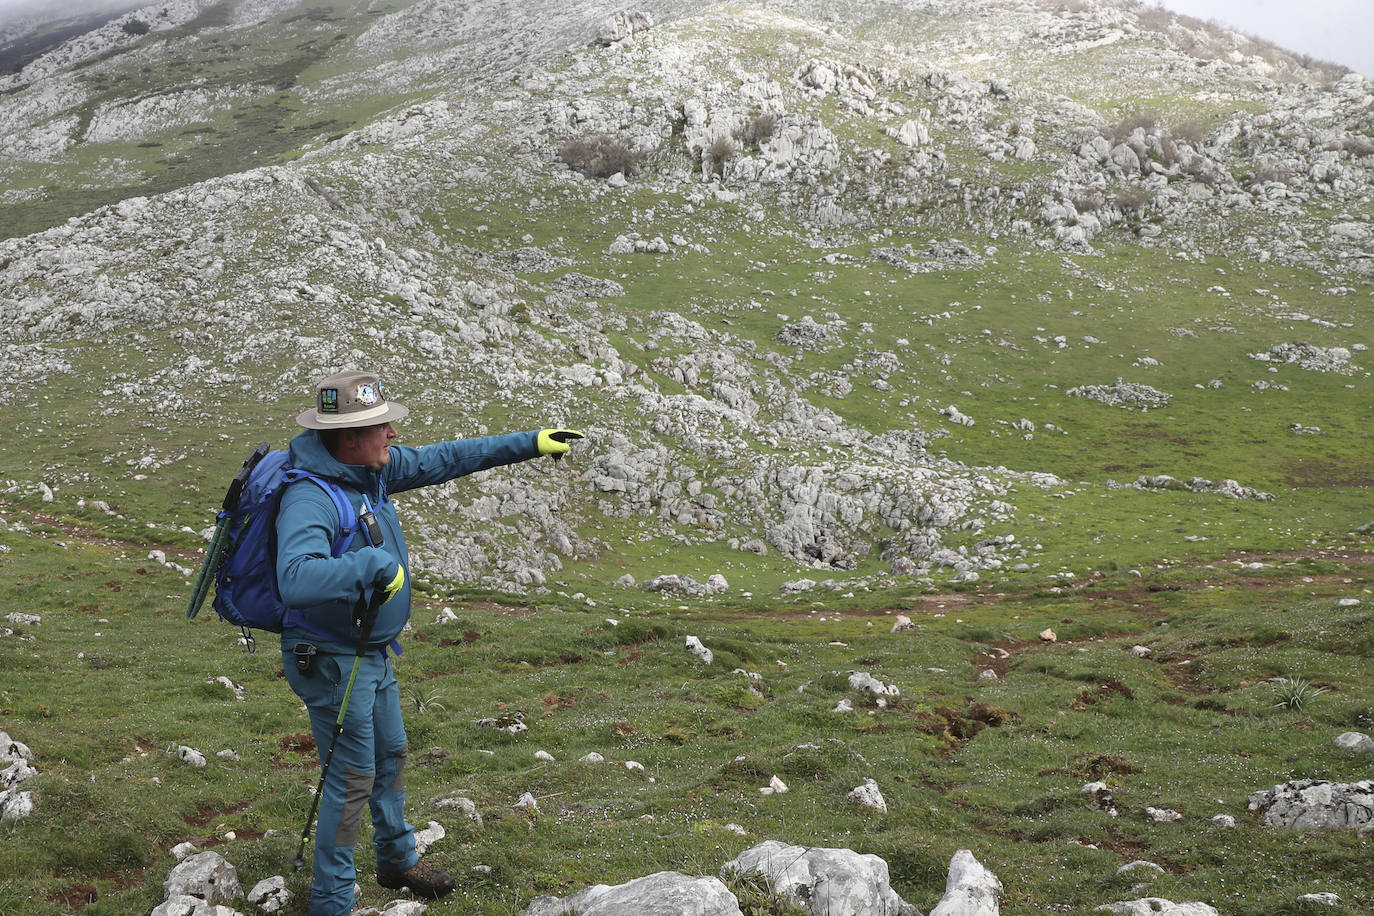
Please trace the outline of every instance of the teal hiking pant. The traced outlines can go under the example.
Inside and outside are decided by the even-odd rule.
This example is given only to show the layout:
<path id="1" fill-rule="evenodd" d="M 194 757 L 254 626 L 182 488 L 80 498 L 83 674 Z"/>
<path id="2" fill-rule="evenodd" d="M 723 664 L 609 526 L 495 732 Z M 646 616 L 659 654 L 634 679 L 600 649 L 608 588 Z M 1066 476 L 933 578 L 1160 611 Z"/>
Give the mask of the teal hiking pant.
<path id="1" fill-rule="evenodd" d="M 358 660 L 358 671 L 319 802 L 313 861 L 313 881 L 308 916 L 343 916 L 353 908 L 356 877 L 354 851 L 364 812 L 370 810 L 378 872 L 402 872 L 417 864 L 413 828 L 404 817 L 404 769 L 408 748 L 401 713 L 398 685 L 385 650 L 368 652 Z M 292 646 L 283 646 L 283 662 L 289 684 L 308 708 L 313 734 L 323 766 L 356 656 L 318 653 L 308 675 L 298 671 Z"/>

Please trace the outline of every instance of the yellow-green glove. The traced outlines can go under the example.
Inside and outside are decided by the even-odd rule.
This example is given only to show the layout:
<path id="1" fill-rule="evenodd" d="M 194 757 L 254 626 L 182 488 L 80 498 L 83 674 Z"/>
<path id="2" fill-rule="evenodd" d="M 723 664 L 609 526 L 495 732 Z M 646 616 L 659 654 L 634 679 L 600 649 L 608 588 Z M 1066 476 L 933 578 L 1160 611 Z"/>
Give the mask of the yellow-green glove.
<path id="1" fill-rule="evenodd" d="M 404 585 L 406 579 L 403 565 L 398 562 L 396 574 L 391 580 L 381 587 L 385 596 L 383 605 L 391 600 L 400 592 Z"/>
<path id="2" fill-rule="evenodd" d="M 585 438 L 581 432 L 567 429 L 544 429 L 539 431 L 536 442 L 538 450 L 541 455 L 550 455 L 557 461 L 570 450 L 569 441 Z"/>

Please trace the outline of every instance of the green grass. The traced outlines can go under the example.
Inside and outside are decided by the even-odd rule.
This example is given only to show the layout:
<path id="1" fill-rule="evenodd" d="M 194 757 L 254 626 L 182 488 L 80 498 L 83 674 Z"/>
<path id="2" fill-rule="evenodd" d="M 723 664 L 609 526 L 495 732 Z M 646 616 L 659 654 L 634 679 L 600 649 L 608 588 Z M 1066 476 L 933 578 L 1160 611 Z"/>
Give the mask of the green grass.
<path id="1" fill-rule="evenodd" d="M 449 835 L 429 855 L 459 877 L 459 894 L 430 912 L 517 914 L 533 895 L 621 881 L 667 868 L 707 874 L 760 839 L 854 848 L 886 857 L 898 892 L 925 909 L 941 895 L 949 855 L 967 847 L 1005 883 L 1007 910 L 1092 905 L 1133 896 L 1115 867 L 1140 857 L 1166 865 L 1148 893 L 1177 900 L 1207 900 L 1231 913 L 1261 914 L 1305 891 L 1335 890 L 1353 911 L 1374 905 L 1366 840 L 1347 832 L 1293 833 L 1263 828 L 1244 810 L 1248 794 L 1290 778 L 1362 779 L 1361 760 L 1332 746 L 1334 733 L 1373 726 L 1374 652 L 1350 640 L 1369 623 L 1365 607 L 1335 608 L 1336 596 L 1365 594 L 1374 569 L 1350 562 L 1327 569 L 1308 564 L 1250 574 L 1192 569 L 1104 580 L 1065 592 L 1015 588 L 1000 596 L 929 596 L 892 589 L 846 602 L 668 605 L 603 590 L 591 593 L 601 607 L 449 592 L 430 582 L 397 665 L 409 702 L 411 821 L 444 823 Z M 9 624 L 0 727 L 34 749 L 36 813 L 0 830 L 0 883 L 25 893 L 0 913 L 62 914 L 66 893 L 96 894 L 89 914 L 148 910 L 160 900 L 171 846 L 186 839 L 229 857 L 245 886 L 287 869 L 315 779 L 303 711 L 282 680 L 270 637 L 250 657 L 208 610 L 194 622 L 184 620 L 185 579 L 143 557 L 145 545 L 70 530 L 10 502 L 0 512 L 0 605 L 40 613 L 40 624 Z M 902 690 L 885 710 L 848 688 L 847 671 L 864 670 Z M 844 795 L 868 777 L 878 780 L 891 812 L 875 816 L 849 806 Z M 1322 688 L 1294 710 L 1275 705 L 1272 677 L 1300 678 Z M 1080 785 L 1106 778 L 1122 813 L 1112 819 L 1080 798 Z M 487 823 L 480 829 L 434 803 L 456 793 L 473 798 Z M 531 730 L 514 737 L 475 722 L 519 712 Z M 708 669 L 683 649 L 684 635 L 698 635 L 718 656 Z M 994 645 L 1009 650 L 997 681 L 979 680 Z M 383 902 L 365 852 L 360 855 L 366 901 Z M 207 754 L 208 766 L 191 769 L 175 756 L 183 743 Z M 1180 823 L 1156 824 L 1143 814 L 1148 805 L 1184 812 Z M 1240 824 L 1221 838 L 1208 819 L 1229 812 Z M 776 774 L 792 791 L 769 798 L 757 793 Z M 527 790 L 540 801 L 534 817 L 511 806 Z M 915 632 L 889 633 L 896 611 L 916 620 Z M 245 689 L 241 702 L 212 680 L 223 675 Z M 453 608 L 457 623 L 431 624 L 438 607 Z M 609 762 L 593 768 L 576 761 L 595 750 Z M 736 665 L 763 675 L 759 682 L 729 671 Z M 1127 650 L 1141 643 L 1155 654 L 1139 659 Z M 843 696 L 857 711 L 831 712 Z M 308 879 L 287 874 L 298 892 Z"/>

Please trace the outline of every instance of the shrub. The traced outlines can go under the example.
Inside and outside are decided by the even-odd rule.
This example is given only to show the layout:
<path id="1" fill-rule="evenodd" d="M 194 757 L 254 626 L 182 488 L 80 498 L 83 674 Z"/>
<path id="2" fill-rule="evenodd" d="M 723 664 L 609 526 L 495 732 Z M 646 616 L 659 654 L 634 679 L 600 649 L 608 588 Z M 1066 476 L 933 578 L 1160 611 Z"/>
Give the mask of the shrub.
<path id="1" fill-rule="evenodd" d="M 1167 33 L 1173 23 L 1174 15 L 1167 9 L 1159 5 L 1140 8 L 1136 14 L 1138 28 L 1144 31 L 1153 31 Z"/>
<path id="2" fill-rule="evenodd" d="M 1340 143 L 1342 149 L 1357 158 L 1374 154 L 1374 140 L 1356 134 L 1347 134 Z"/>
<path id="3" fill-rule="evenodd" d="M 747 121 L 733 132 L 734 137 L 746 146 L 756 148 L 767 142 L 775 134 L 778 124 L 778 120 L 774 115 L 767 113 L 754 112 Z"/>
<path id="4" fill-rule="evenodd" d="M 1153 198 L 1153 194 L 1149 190 L 1142 188 L 1133 187 L 1120 190 L 1115 197 L 1115 205 L 1125 213 L 1137 213 L 1143 211 Z"/>
<path id="5" fill-rule="evenodd" d="M 1194 117 L 1187 119 L 1171 127 L 1170 133 L 1176 140 L 1185 142 L 1195 147 L 1200 145 L 1211 132 L 1203 119 Z"/>
<path id="6" fill-rule="evenodd" d="M 573 169 L 593 178 L 607 178 L 617 173 L 622 173 L 628 177 L 636 173 L 643 158 L 643 154 L 635 150 L 624 140 L 611 135 L 603 134 L 590 137 L 571 139 L 565 142 L 560 149 L 560 156 L 563 162 Z"/>
<path id="7" fill-rule="evenodd" d="M 1259 166 L 1247 179 L 1247 185 L 1251 187 L 1269 183 L 1287 184 L 1293 176 L 1292 170 L 1284 166 L 1271 163 L 1267 163 Z"/>
<path id="8" fill-rule="evenodd" d="M 1179 156 L 1178 146 L 1171 137 L 1165 136 L 1160 139 L 1160 147 L 1158 157 L 1159 163 L 1166 167 L 1172 166 L 1178 162 Z"/>
<path id="9" fill-rule="evenodd" d="M 1125 142 L 1138 127 L 1148 134 L 1156 128 L 1158 120 L 1154 114 L 1143 111 L 1136 111 L 1126 115 L 1116 124 L 1108 128 L 1106 136 L 1115 143 Z"/>
<path id="10" fill-rule="evenodd" d="M 723 177 L 726 165 L 730 159 L 734 158 L 738 152 L 738 148 L 735 143 L 730 137 L 722 135 L 716 138 L 705 150 L 706 155 L 710 157 L 711 168 L 718 177 Z"/>
<path id="11" fill-rule="evenodd" d="M 151 26 L 145 21 L 137 19 L 132 19 L 127 21 L 121 26 L 122 31 L 130 35 L 140 36 L 149 33 Z"/>
<path id="12" fill-rule="evenodd" d="M 1183 168 L 1184 172 L 1190 175 L 1196 180 L 1209 186 L 1214 186 L 1221 181 L 1221 174 L 1207 162 L 1200 158 L 1194 158 Z"/>
<path id="13" fill-rule="evenodd" d="M 1100 209 L 1103 203 L 1102 193 L 1096 190 L 1092 190 L 1074 198 L 1072 202 L 1076 210 L 1080 213 L 1089 213 L 1094 212 Z"/>

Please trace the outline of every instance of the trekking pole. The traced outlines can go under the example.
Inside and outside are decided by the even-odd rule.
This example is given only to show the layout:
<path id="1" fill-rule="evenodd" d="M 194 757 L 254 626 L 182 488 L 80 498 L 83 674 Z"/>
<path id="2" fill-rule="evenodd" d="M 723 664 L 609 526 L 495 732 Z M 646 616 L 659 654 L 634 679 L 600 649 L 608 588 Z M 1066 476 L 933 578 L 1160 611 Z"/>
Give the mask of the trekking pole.
<path id="1" fill-rule="evenodd" d="M 252 472 L 257 465 L 270 451 L 270 444 L 265 442 L 257 446 L 244 461 L 240 471 L 231 482 L 224 498 L 221 510 L 218 514 L 216 527 L 203 561 L 189 600 L 186 615 L 189 620 L 195 618 L 201 608 L 223 560 L 233 515 L 238 508 L 243 491 Z"/>
<path id="2" fill-rule="evenodd" d="M 343 731 L 343 725 L 351 694 L 358 672 L 360 661 L 367 648 L 379 608 L 385 600 L 385 589 L 375 586 L 370 604 L 361 595 L 355 608 L 353 624 L 362 630 L 346 689 L 336 719 L 328 751 L 322 763 L 321 777 L 308 814 L 297 851 L 292 863 L 293 870 L 299 871 L 304 865 L 304 852 L 317 811 L 338 737 Z"/>

